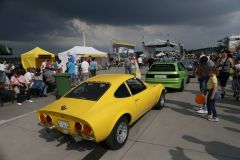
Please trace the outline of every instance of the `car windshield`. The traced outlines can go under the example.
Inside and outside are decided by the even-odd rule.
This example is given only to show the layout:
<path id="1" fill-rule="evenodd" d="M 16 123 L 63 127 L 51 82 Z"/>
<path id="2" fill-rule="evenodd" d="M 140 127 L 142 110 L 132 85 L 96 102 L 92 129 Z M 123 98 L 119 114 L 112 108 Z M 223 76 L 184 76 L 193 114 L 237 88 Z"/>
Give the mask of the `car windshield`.
<path id="1" fill-rule="evenodd" d="M 64 97 L 71 98 L 75 98 L 89 100 L 96 101 L 101 98 L 102 95 L 107 91 L 110 86 L 110 84 L 108 83 L 88 82 L 84 82 L 78 86 Z"/>
<path id="2" fill-rule="evenodd" d="M 153 71 L 164 72 L 175 71 L 176 70 L 174 65 L 172 64 L 155 64 L 153 65 L 152 65 L 150 69 L 149 70 L 149 71 Z"/>

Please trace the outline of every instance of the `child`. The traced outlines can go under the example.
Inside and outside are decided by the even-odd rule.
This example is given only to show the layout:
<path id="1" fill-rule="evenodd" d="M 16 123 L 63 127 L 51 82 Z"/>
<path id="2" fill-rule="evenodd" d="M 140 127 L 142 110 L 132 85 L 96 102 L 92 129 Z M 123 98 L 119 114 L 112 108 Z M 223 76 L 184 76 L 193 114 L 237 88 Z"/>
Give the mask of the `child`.
<path id="1" fill-rule="evenodd" d="M 207 107 L 208 111 L 207 118 L 209 121 L 218 122 L 219 120 L 217 116 L 217 114 L 215 106 L 215 95 L 218 90 L 217 88 L 218 84 L 217 83 L 217 79 L 216 75 L 217 73 L 217 69 L 215 68 L 210 68 L 209 71 L 209 79 L 207 83 L 208 94 L 207 99 Z"/>

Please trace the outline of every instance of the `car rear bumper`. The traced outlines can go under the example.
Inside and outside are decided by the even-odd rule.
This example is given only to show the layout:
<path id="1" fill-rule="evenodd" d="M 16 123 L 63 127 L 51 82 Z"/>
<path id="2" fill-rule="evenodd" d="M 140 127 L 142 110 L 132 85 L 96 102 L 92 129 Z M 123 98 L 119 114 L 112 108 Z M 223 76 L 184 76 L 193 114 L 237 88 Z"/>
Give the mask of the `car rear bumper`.
<path id="1" fill-rule="evenodd" d="M 145 82 L 150 83 L 160 83 L 164 85 L 164 87 L 168 88 L 172 88 L 177 89 L 181 88 L 181 86 L 182 80 L 180 78 L 168 79 L 161 79 L 151 78 L 147 78 L 146 77 Z"/>

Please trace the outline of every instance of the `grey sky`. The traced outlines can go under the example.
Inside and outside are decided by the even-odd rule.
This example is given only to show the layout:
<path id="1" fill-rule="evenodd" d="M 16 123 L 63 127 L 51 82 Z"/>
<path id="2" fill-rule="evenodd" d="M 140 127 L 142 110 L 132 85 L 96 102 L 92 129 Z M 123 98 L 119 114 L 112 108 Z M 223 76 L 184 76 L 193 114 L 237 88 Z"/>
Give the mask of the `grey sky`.
<path id="1" fill-rule="evenodd" d="M 0 0 L 0 17 L 1 21 L 0 28 L 0 43 L 10 45 L 17 54 L 37 46 L 47 49 L 56 53 L 70 48 L 76 45 L 82 45 L 82 32 L 84 31 L 86 35 L 88 45 L 106 51 L 110 51 L 112 39 L 127 41 L 137 44 L 137 48 L 141 50 L 141 43 L 143 35 L 148 41 L 155 38 L 166 39 L 168 34 L 170 34 L 170 40 L 177 42 L 182 41 L 187 49 L 206 47 L 216 45 L 217 40 L 227 35 L 234 33 L 240 33 L 240 23 L 239 19 L 240 15 L 240 0 L 120 0 L 70 0 L 66 1 L 48 0 Z"/>

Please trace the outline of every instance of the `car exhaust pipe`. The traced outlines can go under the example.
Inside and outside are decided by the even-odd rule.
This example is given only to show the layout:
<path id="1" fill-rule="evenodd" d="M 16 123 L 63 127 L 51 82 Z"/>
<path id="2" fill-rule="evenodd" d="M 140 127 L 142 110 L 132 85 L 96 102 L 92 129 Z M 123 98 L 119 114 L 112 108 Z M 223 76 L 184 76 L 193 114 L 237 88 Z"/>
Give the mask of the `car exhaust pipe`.
<path id="1" fill-rule="evenodd" d="M 56 127 L 54 126 L 50 126 L 46 129 L 47 133 L 49 133 L 55 130 Z"/>

